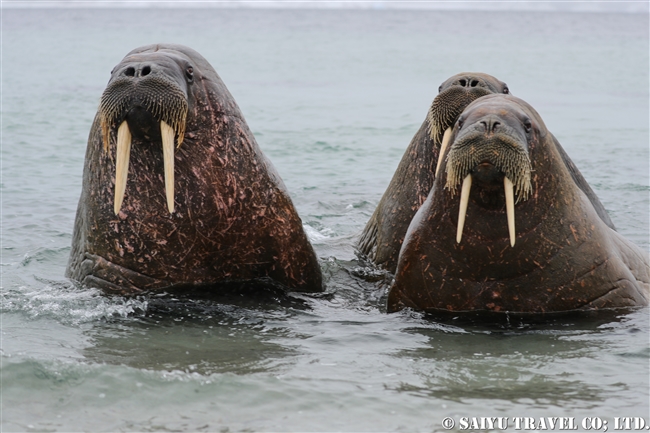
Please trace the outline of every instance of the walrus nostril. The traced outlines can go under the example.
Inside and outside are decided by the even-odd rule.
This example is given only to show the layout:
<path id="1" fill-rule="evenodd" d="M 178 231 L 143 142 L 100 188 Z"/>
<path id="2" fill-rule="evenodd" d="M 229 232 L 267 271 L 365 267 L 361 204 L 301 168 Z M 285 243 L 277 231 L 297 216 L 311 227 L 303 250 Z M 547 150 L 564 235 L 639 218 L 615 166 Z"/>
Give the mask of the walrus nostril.
<path id="1" fill-rule="evenodd" d="M 465 87 L 467 85 L 467 81 L 465 79 L 461 79 L 460 81 L 459 79 L 459 84 L 463 87 Z"/>
<path id="2" fill-rule="evenodd" d="M 124 75 L 132 77 L 135 75 L 135 69 L 133 67 L 129 67 L 124 71 Z"/>
<path id="3" fill-rule="evenodd" d="M 143 76 L 144 76 L 148 75 L 151 71 L 151 67 L 150 66 L 146 66 L 144 67 L 143 67 L 140 75 Z"/>
<path id="4" fill-rule="evenodd" d="M 478 84 L 479 83 L 478 80 L 472 80 L 470 84 L 471 87 L 476 87 Z"/>
<path id="5" fill-rule="evenodd" d="M 499 130 L 500 126 L 501 126 L 500 122 L 491 120 L 484 120 L 479 122 L 482 125 L 485 132 L 491 132 L 493 133 Z"/>

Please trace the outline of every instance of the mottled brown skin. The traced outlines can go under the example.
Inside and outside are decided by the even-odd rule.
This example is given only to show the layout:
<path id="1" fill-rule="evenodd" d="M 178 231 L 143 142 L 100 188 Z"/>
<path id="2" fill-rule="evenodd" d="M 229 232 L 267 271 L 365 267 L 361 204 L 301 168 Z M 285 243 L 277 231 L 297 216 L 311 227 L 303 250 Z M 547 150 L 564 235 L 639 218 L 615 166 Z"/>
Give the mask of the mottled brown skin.
<path id="1" fill-rule="evenodd" d="M 435 172 L 442 140 L 445 130 L 454 124 L 458 116 L 469 103 L 488 94 L 509 92 L 507 85 L 492 76 L 481 73 L 461 73 L 451 77 L 441 85 L 427 117 L 409 144 L 396 171 L 388 187 L 363 231 L 358 244 L 358 251 L 376 265 L 394 273 L 399 253 L 407 229 L 414 215 L 427 198 L 435 179 Z"/>
<path id="2" fill-rule="evenodd" d="M 74 229 L 72 249 L 66 275 L 86 286 L 99 288 L 111 293 L 130 294 L 180 287 L 197 287 L 218 291 L 221 283 L 237 281 L 268 281 L 291 290 L 313 292 L 323 290 L 321 269 L 285 187 L 271 164 L 260 150 L 236 103 L 215 71 L 204 58 L 191 49 L 178 45 L 150 45 L 133 50 L 113 71 L 111 81 L 129 67 L 135 68 L 135 79 L 145 80 L 138 72 L 146 64 L 155 72 L 158 65 L 176 62 L 181 69 L 171 78 L 187 96 L 189 106 L 184 141 L 175 151 L 175 210 L 171 215 L 166 206 L 161 140 L 156 121 L 149 125 L 146 113 L 130 111 L 129 126 L 134 131 L 125 198 L 118 216 L 113 211 L 115 171 L 115 140 L 104 150 L 99 112 L 92 126 L 88 142 L 82 189 Z M 193 80 L 183 83 L 183 69 L 189 65 L 193 68 Z M 111 125 L 113 137 L 116 125 Z"/>
<path id="3" fill-rule="evenodd" d="M 432 313 L 444 311 L 478 311 L 536 313 L 628 307 L 647 305 L 650 298 L 650 270 L 648 254 L 615 232 L 600 215 L 593 198 L 588 196 L 574 179 L 577 171 L 535 110 L 523 101 L 508 95 L 490 95 L 476 101 L 466 108 L 454 128 L 450 153 L 456 140 L 461 142 L 469 130 L 500 122 L 497 132 L 516 138 L 528 152 L 532 167 L 532 190 L 529 198 L 515 205 L 516 243 L 511 248 L 508 234 L 502 173 L 489 172 L 490 160 L 471 172 L 473 181 L 461 243 L 455 242 L 459 207 L 459 194 L 452 195 L 445 187 L 447 168 L 444 164 L 431 192 L 409 227 L 399 259 L 394 283 L 388 295 L 388 312 L 409 308 Z M 526 132 L 526 118 L 530 123 L 530 131 Z"/>

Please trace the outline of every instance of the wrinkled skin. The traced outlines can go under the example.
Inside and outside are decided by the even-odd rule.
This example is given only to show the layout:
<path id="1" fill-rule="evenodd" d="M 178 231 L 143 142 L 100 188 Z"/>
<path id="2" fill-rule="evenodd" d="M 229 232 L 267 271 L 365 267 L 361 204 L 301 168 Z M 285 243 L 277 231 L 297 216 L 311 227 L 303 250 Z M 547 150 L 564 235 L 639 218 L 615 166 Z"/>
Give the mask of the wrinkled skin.
<path id="1" fill-rule="evenodd" d="M 433 313 L 443 311 L 476 311 L 536 313 L 630 307 L 647 305 L 650 298 L 650 270 L 648 254 L 618 234 L 601 215 L 597 198 L 589 196 L 575 179 L 582 178 L 534 109 L 523 101 L 509 95 L 490 95 L 474 102 L 465 109 L 454 127 L 450 147 L 444 157 L 460 151 L 470 135 L 482 131 L 485 140 L 474 143 L 476 152 L 482 144 L 502 140 L 527 151 L 531 165 L 530 194 L 514 206 L 516 227 L 515 246 L 510 244 L 505 205 L 504 175 L 488 157 L 473 168 L 470 174 L 472 181 L 461 242 L 456 242 L 460 198 L 447 184 L 448 169 L 455 167 L 445 163 L 427 199 L 411 223 L 400 254 L 394 283 L 388 295 L 388 311 L 393 312 L 407 307 Z"/>
<path id="2" fill-rule="evenodd" d="M 506 84 L 489 75 L 481 73 L 461 73 L 451 77 L 442 84 L 425 120 L 407 148 L 397 169 L 388 187 L 373 214 L 363 230 L 358 245 L 358 252 L 377 265 L 391 272 L 395 271 L 398 255 L 407 229 L 413 217 L 428 195 L 436 176 L 435 172 L 441 144 L 445 130 L 452 126 L 465 107 L 475 100 L 488 94 L 509 92 Z"/>
<path id="3" fill-rule="evenodd" d="M 273 167 L 260 150 L 236 103 L 217 74 L 204 58 L 191 49 L 178 45 L 150 45 L 133 50 L 114 69 L 90 132 L 84 169 L 82 190 L 75 222 L 71 254 L 66 275 L 84 285 L 126 295 L 179 287 L 196 287 L 218 291 L 221 283 L 264 280 L 291 290 L 312 292 L 323 290 L 320 267 L 284 185 Z M 124 200 L 116 215 L 114 209 L 116 166 L 116 130 L 123 121 L 127 122 L 133 138 Z M 172 208 L 171 213 L 166 196 L 160 120 L 172 125 L 175 132 Z M 170 93 L 176 96 L 175 107 L 165 111 Z M 162 107 L 154 105 L 163 99 Z"/>

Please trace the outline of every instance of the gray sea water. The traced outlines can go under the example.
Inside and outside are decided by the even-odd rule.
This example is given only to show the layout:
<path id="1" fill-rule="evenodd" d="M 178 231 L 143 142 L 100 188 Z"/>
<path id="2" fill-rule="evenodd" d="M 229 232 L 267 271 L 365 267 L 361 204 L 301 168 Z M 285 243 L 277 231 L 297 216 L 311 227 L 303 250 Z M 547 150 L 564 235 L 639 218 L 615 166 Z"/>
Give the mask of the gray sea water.
<path id="1" fill-rule="evenodd" d="M 599 417 L 613 430 L 616 417 L 640 417 L 650 423 L 650 313 L 647 308 L 610 317 L 564 318 L 541 324 L 513 322 L 490 325 L 452 320 L 439 322 L 410 311 L 388 315 L 383 310 L 385 286 L 356 277 L 362 272 L 354 254 L 354 243 L 386 187 L 407 144 L 420 125 L 441 81 L 460 71 L 483 71 L 506 81 L 514 94 L 533 104 L 598 194 L 621 234 L 649 250 L 649 20 L 647 14 L 493 11 L 121 8 L 91 9 L 2 9 L 1 190 L 2 194 L 1 385 L 1 431 L 443 431 L 443 418 L 452 416 L 459 432 L 461 417 L 509 417 L 508 431 L 516 431 L 514 417 L 573 417 L 578 431 L 588 430 L 584 419 Z M 330 296 L 215 300 L 162 297 L 120 298 L 74 288 L 63 276 L 69 252 L 88 132 L 111 69 L 132 48 L 159 41 L 190 45 L 210 61 L 237 100 L 260 145 L 283 177 L 322 263 Z"/>

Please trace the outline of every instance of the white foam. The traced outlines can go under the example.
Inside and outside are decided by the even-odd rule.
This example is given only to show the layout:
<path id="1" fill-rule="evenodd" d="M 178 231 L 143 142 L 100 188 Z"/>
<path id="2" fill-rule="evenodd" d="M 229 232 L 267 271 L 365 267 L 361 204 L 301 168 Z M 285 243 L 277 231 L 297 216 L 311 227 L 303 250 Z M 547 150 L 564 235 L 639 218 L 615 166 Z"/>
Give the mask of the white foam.
<path id="1" fill-rule="evenodd" d="M 63 323 L 71 323 L 76 324 L 117 317 L 126 317 L 136 314 L 142 314 L 147 310 L 148 302 L 142 299 L 103 295 L 100 290 L 77 288 L 69 284 L 59 285 L 45 285 L 41 287 L 22 286 L 2 292 L 2 312 L 20 312 L 32 318 L 43 317 L 53 318 Z"/>
<path id="2" fill-rule="evenodd" d="M 332 238 L 334 234 L 332 230 L 328 228 L 324 228 L 319 230 L 309 225 L 304 224 L 303 227 L 307 236 L 310 241 L 315 243 L 323 241 Z"/>

